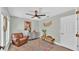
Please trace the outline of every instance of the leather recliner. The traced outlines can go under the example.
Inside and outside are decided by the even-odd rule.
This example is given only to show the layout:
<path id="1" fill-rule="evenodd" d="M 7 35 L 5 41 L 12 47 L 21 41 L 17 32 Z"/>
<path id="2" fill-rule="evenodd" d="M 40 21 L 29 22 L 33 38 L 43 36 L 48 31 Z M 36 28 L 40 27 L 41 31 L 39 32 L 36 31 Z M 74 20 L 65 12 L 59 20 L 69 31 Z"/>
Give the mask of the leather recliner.
<path id="1" fill-rule="evenodd" d="M 23 34 L 21 33 L 13 33 L 11 37 L 12 39 L 12 43 L 16 46 L 18 47 L 23 45 L 23 44 L 27 43 L 29 36 L 23 36 Z"/>

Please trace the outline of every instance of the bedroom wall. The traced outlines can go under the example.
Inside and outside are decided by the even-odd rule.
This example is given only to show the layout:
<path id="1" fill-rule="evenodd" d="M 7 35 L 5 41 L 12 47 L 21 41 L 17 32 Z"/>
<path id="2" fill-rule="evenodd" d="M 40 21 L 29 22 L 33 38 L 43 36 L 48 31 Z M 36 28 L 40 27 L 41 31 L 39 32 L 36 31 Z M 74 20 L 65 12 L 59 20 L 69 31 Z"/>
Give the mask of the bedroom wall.
<path id="1" fill-rule="evenodd" d="M 30 27 L 32 27 L 32 31 L 35 30 L 37 30 L 38 32 L 39 28 L 39 22 L 37 21 L 32 21 L 27 19 L 16 17 L 11 16 L 11 25 L 10 23 L 11 27 L 10 25 L 11 33 L 21 32 L 24 33 L 24 21 L 31 21 L 32 22 L 32 26 Z"/>
<path id="2" fill-rule="evenodd" d="M 34 30 L 38 32 L 39 32 L 39 21 L 35 20 L 30 21 L 32 22 L 32 31 L 34 31 Z"/>
<path id="3" fill-rule="evenodd" d="M 58 43 L 59 41 L 59 33 L 60 29 L 59 31 L 60 27 L 59 26 L 60 20 L 61 19 L 57 18 L 53 17 L 55 18 L 51 18 L 41 21 L 40 20 L 40 25 L 39 30 L 40 28 L 40 33 L 42 36 L 43 32 L 42 34 L 42 29 L 46 28 L 43 26 L 43 24 L 44 22 L 49 20 L 50 22 L 52 19 L 52 24 L 48 27 L 46 27 L 47 33 L 47 35 L 49 35 L 55 38 Z"/>
<path id="4" fill-rule="evenodd" d="M 24 19 L 16 17 L 11 16 L 11 25 L 10 23 L 11 27 L 10 25 L 11 33 L 18 32 L 23 32 L 24 30 Z"/>

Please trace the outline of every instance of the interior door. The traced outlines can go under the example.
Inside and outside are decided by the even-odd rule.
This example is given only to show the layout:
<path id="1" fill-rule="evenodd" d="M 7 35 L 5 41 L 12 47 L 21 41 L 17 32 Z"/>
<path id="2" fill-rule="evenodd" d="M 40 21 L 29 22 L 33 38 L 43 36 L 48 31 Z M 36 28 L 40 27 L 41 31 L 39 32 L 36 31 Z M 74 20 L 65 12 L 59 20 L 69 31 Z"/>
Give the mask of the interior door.
<path id="1" fill-rule="evenodd" d="M 75 15 L 71 15 L 69 16 L 68 16 L 61 18 L 60 25 L 60 37 L 61 43 L 63 46 L 73 50 L 77 50 L 77 37 L 75 36 L 77 32 L 77 23 L 76 16 Z"/>

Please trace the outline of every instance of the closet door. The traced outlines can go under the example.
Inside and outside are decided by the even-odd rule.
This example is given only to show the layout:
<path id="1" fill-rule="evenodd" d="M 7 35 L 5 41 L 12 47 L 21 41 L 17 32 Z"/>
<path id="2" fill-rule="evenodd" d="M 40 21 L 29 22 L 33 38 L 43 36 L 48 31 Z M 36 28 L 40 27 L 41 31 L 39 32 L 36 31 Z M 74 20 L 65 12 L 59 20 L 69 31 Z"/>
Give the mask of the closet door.
<path id="1" fill-rule="evenodd" d="M 61 23 L 60 28 L 61 28 L 60 31 L 60 38 L 62 46 L 66 47 L 73 50 L 77 50 L 77 39 L 76 35 L 77 31 L 77 20 L 75 15 L 72 15 L 68 16 L 61 18 L 60 25 Z"/>

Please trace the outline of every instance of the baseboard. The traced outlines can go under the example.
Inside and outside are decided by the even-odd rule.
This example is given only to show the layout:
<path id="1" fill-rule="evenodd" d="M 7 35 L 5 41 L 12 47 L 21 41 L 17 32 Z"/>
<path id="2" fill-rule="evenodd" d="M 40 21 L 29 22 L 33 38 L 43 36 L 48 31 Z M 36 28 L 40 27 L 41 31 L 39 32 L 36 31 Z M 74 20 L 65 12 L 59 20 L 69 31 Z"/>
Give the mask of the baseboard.
<path id="1" fill-rule="evenodd" d="M 53 42 L 58 45 L 63 46 L 63 45 L 57 42 Z"/>
<path id="2" fill-rule="evenodd" d="M 64 46 L 60 43 L 56 42 L 53 42 L 58 45 L 66 48 L 69 49 L 69 48 Z M 70 50 L 77 51 L 77 50 L 70 49 Z"/>

